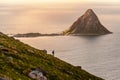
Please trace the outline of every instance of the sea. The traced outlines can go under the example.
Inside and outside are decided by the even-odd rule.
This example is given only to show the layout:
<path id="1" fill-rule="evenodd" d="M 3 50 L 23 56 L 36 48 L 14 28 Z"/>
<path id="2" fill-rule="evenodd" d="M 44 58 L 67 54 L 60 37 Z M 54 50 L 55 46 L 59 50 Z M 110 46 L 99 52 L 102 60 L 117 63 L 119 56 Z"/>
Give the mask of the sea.
<path id="1" fill-rule="evenodd" d="M 72 23 L 76 20 L 88 9 L 92 8 L 97 15 L 102 24 L 109 30 L 114 33 L 112 34 L 105 35 L 99 36 L 51 36 L 37 37 L 31 38 L 33 37 L 25 38 L 15 38 L 29 45 L 38 49 L 46 49 L 48 53 L 52 55 L 52 50 L 55 50 L 55 57 L 56 57 L 65 61 L 75 66 L 82 66 L 82 69 L 84 69 L 89 72 L 106 80 L 120 80 L 120 29 L 120 7 L 119 3 L 104 3 L 106 4 L 100 3 L 83 4 L 79 3 L 65 3 L 63 4 L 50 4 L 42 5 L 44 4 L 38 5 L 15 5 L 1 4 L 0 7 L 0 32 L 2 32 L 8 35 L 11 35 L 19 33 L 37 32 L 42 33 L 59 33 L 69 28 Z"/>

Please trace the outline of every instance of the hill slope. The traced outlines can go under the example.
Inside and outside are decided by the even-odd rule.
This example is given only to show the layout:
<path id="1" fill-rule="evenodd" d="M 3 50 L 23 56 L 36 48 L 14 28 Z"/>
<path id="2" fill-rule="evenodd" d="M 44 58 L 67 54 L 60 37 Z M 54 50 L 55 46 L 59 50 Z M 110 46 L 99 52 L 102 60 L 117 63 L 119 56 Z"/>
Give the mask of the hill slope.
<path id="1" fill-rule="evenodd" d="M 84 70 L 78 67 L 76 67 L 61 60 L 51 55 L 46 54 L 45 51 L 36 49 L 28 45 L 23 43 L 18 40 L 16 40 L 13 38 L 11 38 L 1 33 L 0 34 L 0 77 L 9 78 L 7 79 L 14 80 L 32 80 L 31 78 L 27 76 L 28 72 L 33 69 L 40 67 L 49 73 L 45 76 L 49 79 L 47 80 L 104 80 L 102 79 L 90 74 Z"/>
<path id="2" fill-rule="evenodd" d="M 73 23 L 68 30 L 64 31 L 64 34 L 67 35 L 72 34 L 87 35 L 100 35 L 112 33 L 104 27 L 100 22 L 98 18 L 95 13 L 94 13 L 92 9 L 88 9 L 79 19 L 78 17 L 78 20 Z"/>

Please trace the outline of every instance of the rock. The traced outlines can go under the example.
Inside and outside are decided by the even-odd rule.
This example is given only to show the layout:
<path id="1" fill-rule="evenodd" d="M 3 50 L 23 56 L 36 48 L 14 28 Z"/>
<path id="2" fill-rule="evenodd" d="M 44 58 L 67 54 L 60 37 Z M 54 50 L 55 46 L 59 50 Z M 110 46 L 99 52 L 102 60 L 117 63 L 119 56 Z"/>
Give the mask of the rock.
<path id="1" fill-rule="evenodd" d="M 36 70 L 35 71 L 31 71 L 28 75 L 30 78 L 38 80 L 47 80 L 47 79 L 44 75 L 43 77 L 43 73 Z"/>
<path id="2" fill-rule="evenodd" d="M 73 75 L 73 72 L 71 71 L 66 71 L 67 74 Z"/>
<path id="3" fill-rule="evenodd" d="M 0 48 L 3 48 L 5 46 L 1 45 L 0 44 Z"/>
<path id="4" fill-rule="evenodd" d="M 17 54 L 19 53 L 15 50 L 13 50 L 12 53 Z"/>
<path id="5" fill-rule="evenodd" d="M 31 78 L 37 80 L 47 80 L 46 74 L 48 73 L 40 68 L 36 68 L 38 69 L 32 71 L 27 75 Z"/>
<path id="6" fill-rule="evenodd" d="M 33 53 L 34 53 L 34 51 L 30 49 L 27 49 L 28 52 Z"/>
<path id="7" fill-rule="evenodd" d="M 76 66 L 77 68 L 82 69 L 82 67 L 80 66 Z"/>
<path id="8" fill-rule="evenodd" d="M 1 53 L 8 54 L 9 54 L 9 50 L 5 48 L 4 48 L 0 50 L 3 52 Z"/>
<path id="9" fill-rule="evenodd" d="M 63 69 L 65 68 L 58 67 L 58 69 L 70 75 L 73 75 L 73 72 L 69 70 Z"/>
<path id="10" fill-rule="evenodd" d="M 43 49 L 45 50 L 41 50 L 43 53 L 47 54 L 47 50 Z"/>
<path id="11" fill-rule="evenodd" d="M 9 56 L 6 58 L 7 61 L 12 62 L 13 61 L 13 57 Z"/>
<path id="12" fill-rule="evenodd" d="M 43 77 L 43 74 L 40 72 L 35 70 L 35 71 L 30 72 L 28 75 L 30 77 L 34 79 L 37 79 Z"/>
<path id="13" fill-rule="evenodd" d="M 0 80 L 8 80 L 8 79 L 1 77 L 0 76 Z"/>
<path id="14" fill-rule="evenodd" d="M 44 70 L 40 67 L 36 69 L 37 71 L 42 72 L 45 77 L 47 73 L 48 75 L 48 72 Z"/>
<path id="15" fill-rule="evenodd" d="M 69 34 L 74 35 L 101 35 L 113 33 L 111 32 L 104 27 L 100 22 L 98 18 L 95 13 L 94 13 L 92 9 L 88 9 L 85 13 L 84 15 L 83 15 L 76 21 L 71 25 L 69 29 L 63 32 L 64 35 L 71 35 Z"/>

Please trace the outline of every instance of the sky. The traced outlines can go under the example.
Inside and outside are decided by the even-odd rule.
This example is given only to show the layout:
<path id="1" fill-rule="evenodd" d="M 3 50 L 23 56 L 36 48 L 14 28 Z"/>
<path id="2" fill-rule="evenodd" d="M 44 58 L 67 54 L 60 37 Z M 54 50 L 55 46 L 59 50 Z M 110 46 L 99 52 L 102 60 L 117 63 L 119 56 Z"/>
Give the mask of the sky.
<path id="1" fill-rule="evenodd" d="M 82 2 L 85 3 L 83 2 L 87 3 L 92 2 L 90 3 L 95 2 L 100 2 L 113 3 L 120 3 L 120 0 L 0 0 L 0 3 L 15 4 L 27 4 L 40 3 L 57 3 L 55 2 L 60 3 L 75 3 Z"/>
<path id="2" fill-rule="evenodd" d="M 120 13 L 120 0 L 0 0 L 0 30 L 3 31 L 5 32 L 3 33 L 18 33 L 35 32 L 48 33 L 57 32 L 61 31 L 65 29 L 69 26 L 89 8 L 93 9 L 97 14 L 102 22 L 110 28 L 109 26 L 113 25 L 114 23 L 112 23 L 114 19 L 115 24 L 119 26 L 119 24 L 117 24 L 120 20 L 120 16 L 118 16 Z M 15 5 L 17 4 L 24 4 L 26 5 Z M 10 4 L 16 4 L 14 5 L 8 5 Z M 31 4 L 29 5 L 25 6 L 27 5 L 26 4 Z M 37 3 L 38 5 L 35 4 Z M 112 16 L 112 21 L 111 19 Z M 118 28 L 117 30 L 119 30 Z M 82 3 L 84 4 L 81 4 Z M 114 3 L 116 4 L 113 4 Z M 32 28 L 29 28 L 30 27 Z"/>

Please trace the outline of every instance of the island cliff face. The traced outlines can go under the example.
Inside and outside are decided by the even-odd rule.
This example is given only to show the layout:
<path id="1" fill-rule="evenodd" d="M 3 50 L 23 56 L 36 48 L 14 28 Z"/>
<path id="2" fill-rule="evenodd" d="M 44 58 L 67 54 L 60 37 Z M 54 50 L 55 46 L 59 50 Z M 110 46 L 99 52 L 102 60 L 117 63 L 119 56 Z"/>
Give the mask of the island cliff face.
<path id="1" fill-rule="evenodd" d="M 104 27 L 100 22 L 98 18 L 95 13 L 94 13 L 92 9 L 88 9 L 85 13 L 85 14 L 80 17 L 77 21 L 75 21 L 69 29 L 63 32 L 64 35 L 71 35 L 69 34 L 76 35 L 101 35 L 113 33 L 111 32 Z"/>

